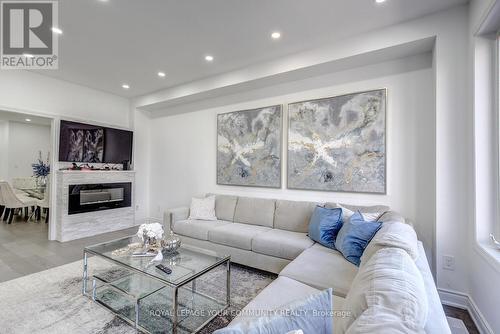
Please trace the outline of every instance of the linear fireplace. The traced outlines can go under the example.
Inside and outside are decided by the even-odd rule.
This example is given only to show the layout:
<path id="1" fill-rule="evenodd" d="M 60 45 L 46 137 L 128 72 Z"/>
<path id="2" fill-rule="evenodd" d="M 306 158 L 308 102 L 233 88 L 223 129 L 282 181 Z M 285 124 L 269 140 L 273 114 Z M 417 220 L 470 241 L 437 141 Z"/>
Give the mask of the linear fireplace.
<path id="1" fill-rule="evenodd" d="M 68 215 L 82 213 L 126 207 L 131 207 L 131 189 L 132 183 L 105 183 L 103 184 L 89 184 L 69 185 Z"/>

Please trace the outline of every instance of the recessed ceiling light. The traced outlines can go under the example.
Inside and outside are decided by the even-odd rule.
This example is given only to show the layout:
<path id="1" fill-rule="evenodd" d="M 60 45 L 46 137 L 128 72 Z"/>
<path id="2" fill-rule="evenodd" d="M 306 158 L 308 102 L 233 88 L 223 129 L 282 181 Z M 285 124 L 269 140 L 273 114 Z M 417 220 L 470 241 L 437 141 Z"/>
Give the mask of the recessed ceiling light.
<path id="1" fill-rule="evenodd" d="M 122 84 L 122 88 L 124 89 L 128 89 L 131 87 L 127 84 Z"/>
<path id="2" fill-rule="evenodd" d="M 273 32 L 271 35 L 272 38 L 275 39 L 279 39 L 281 37 L 281 33 L 279 32 Z"/>
<path id="3" fill-rule="evenodd" d="M 24 120 L 27 122 L 31 122 L 31 119 L 27 118 Z"/>
<path id="4" fill-rule="evenodd" d="M 167 75 L 165 73 L 160 71 L 160 72 L 157 73 L 158 76 L 163 78 L 164 77 Z"/>
<path id="5" fill-rule="evenodd" d="M 380 4 L 386 2 L 386 0 L 375 0 L 375 3 Z"/>
<path id="6" fill-rule="evenodd" d="M 214 57 L 210 55 L 207 55 L 206 54 L 205 59 L 207 62 L 212 62 L 214 59 Z"/>
<path id="7" fill-rule="evenodd" d="M 24 56 L 28 58 L 33 58 L 34 56 L 34 55 L 27 53 L 23 53 L 23 57 Z"/>
<path id="8" fill-rule="evenodd" d="M 56 27 L 52 27 L 51 29 L 54 33 L 58 34 L 62 34 L 63 32 L 62 30 Z"/>

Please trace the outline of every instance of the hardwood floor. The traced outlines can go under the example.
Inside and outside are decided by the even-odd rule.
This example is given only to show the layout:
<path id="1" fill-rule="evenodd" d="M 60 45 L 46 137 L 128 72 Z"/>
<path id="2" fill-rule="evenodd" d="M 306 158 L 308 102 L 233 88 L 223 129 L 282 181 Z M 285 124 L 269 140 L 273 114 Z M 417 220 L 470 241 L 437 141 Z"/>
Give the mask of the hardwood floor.
<path id="1" fill-rule="evenodd" d="M 82 251 L 85 246 L 134 234 L 137 230 L 137 227 L 115 232 L 103 234 L 96 236 L 63 243 L 48 240 L 48 226 L 43 221 L 37 222 L 31 221 L 25 222 L 23 218 L 16 216 L 11 224 L 7 224 L 0 220 L 0 282 L 2 282 L 76 261 L 82 259 Z"/>
<path id="2" fill-rule="evenodd" d="M 47 237 L 48 231 L 48 226 L 42 220 L 39 222 L 25 222 L 22 217 L 15 217 L 14 222 L 9 225 L 0 220 L 0 282 L 2 282 L 55 267 L 82 259 L 82 251 L 85 246 L 134 234 L 138 228 L 136 227 L 120 231 L 103 234 L 96 236 L 68 242 L 62 243 L 55 241 L 49 241 Z M 444 306 L 445 313 L 448 316 L 460 319 L 464 322 L 470 334 L 480 334 L 467 311 L 457 308 L 448 306 Z"/>

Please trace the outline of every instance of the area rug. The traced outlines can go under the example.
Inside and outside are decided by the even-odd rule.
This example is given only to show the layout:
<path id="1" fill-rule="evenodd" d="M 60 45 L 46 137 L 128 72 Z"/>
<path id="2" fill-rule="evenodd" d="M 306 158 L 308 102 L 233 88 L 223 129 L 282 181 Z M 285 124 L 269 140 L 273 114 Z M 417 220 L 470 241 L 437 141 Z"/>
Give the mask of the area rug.
<path id="1" fill-rule="evenodd" d="M 68 333 L 122 334 L 135 333 L 135 329 L 107 310 L 81 295 L 82 281 L 82 261 L 72 263 L 5 282 L 0 284 L 0 326 L 2 334 L 45 333 L 49 334 Z M 200 333 L 210 333 L 227 325 L 237 313 L 263 289 L 276 278 L 276 275 L 250 268 L 233 264 L 231 272 L 231 307 L 225 312 L 220 314 L 203 328 Z M 200 282 L 198 289 L 207 291 L 221 289 L 224 283 L 210 276 L 205 276 L 205 282 Z"/>

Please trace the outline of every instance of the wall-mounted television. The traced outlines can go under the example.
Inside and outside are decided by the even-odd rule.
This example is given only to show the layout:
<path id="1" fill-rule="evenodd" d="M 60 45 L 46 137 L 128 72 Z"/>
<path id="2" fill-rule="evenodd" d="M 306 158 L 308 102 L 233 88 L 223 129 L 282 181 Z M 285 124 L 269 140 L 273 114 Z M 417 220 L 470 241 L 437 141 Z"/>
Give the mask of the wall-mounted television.
<path id="1" fill-rule="evenodd" d="M 59 161 L 68 162 L 108 163 L 122 163 L 126 161 L 132 162 L 132 155 L 133 133 L 132 131 L 111 128 L 87 124 L 61 120 L 60 127 L 59 156 Z"/>

